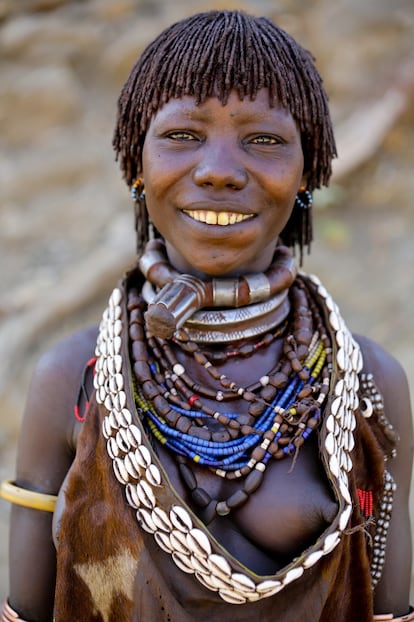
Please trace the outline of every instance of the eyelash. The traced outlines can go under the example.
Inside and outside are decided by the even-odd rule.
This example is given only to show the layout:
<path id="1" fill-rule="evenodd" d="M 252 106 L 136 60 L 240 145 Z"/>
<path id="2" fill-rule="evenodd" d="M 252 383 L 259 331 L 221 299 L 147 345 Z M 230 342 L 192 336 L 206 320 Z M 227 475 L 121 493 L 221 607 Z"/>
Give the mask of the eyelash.
<path id="1" fill-rule="evenodd" d="M 259 146 L 266 145 L 278 145 L 283 142 L 275 136 L 267 135 L 259 135 L 247 139 L 245 144 L 254 144 Z M 174 131 L 167 134 L 166 137 L 172 140 L 180 142 L 191 142 L 195 141 L 200 140 L 200 138 L 187 131 Z"/>
<path id="2" fill-rule="evenodd" d="M 171 139 L 174 140 L 183 141 L 187 140 L 194 141 L 198 139 L 195 136 L 188 132 L 184 131 L 176 131 L 168 133 L 166 137 Z"/>
<path id="3" fill-rule="evenodd" d="M 278 139 L 274 136 L 264 135 L 260 135 L 252 138 L 251 140 L 254 144 L 263 145 L 276 145 L 281 143 L 280 139 Z"/>

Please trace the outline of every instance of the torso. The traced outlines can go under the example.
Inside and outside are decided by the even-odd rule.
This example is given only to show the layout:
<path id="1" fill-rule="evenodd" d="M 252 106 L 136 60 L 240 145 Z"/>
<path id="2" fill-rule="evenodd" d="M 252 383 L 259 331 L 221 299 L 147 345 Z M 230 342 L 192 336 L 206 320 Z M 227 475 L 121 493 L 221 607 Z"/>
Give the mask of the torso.
<path id="1" fill-rule="evenodd" d="M 316 432 L 300 450 L 296 456 L 269 463 L 262 485 L 251 497 L 246 504 L 234 511 L 227 517 L 218 516 L 207 525 L 211 533 L 233 556 L 256 573 L 263 575 L 274 573 L 276 568 L 280 568 L 314 542 L 336 515 L 337 506 L 319 459 Z M 269 371 L 280 356 L 281 342 L 277 341 L 267 348 L 260 351 L 248 359 L 239 358 L 228 361 L 220 366 L 220 371 L 242 385 L 252 382 Z M 193 464 L 191 468 L 196 476 L 198 484 L 214 499 L 224 499 L 240 487 L 239 483 L 222 479 L 207 469 Z M 194 503 L 179 474 L 174 455 L 158 444 L 155 450 L 175 490 L 197 515 L 200 510 Z M 211 377 L 198 366 L 194 369 L 188 356 L 178 349 L 177 356 L 190 372 L 196 374 L 196 380 L 212 385 Z M 238 400 L 226 403 L 225 408 L 234 412 L 246 412 L 246 403 Z M 77 421 L 72 428 L 75 446 L 82 424 Z"/>
<path id="2" fill-rule="evenodd" d="M 226 517 L 218 517 L 208 525 L 210 532 L 233 556 L 256 573 L 261 575 L 272 574 L 313 543 L 335 516 L 337 508 L 318 457 L 317 441 L 315 437 L 301 448 L 296 461 L 290 458 L 271 463 L 267 469 L 263 484 L 251 497 L 246 504 Z M 240 484 L 224 480 L 200 467 L 194 466 L 193 470 L 200 486 L 206 490 L 213 499 L 227 498 Z M 158 447 L 157 452 L 175 490 L 197 515 L 199 509 L 192 501 L 180 478 L 175 461 L 169 452 L 162 447 Z"/>

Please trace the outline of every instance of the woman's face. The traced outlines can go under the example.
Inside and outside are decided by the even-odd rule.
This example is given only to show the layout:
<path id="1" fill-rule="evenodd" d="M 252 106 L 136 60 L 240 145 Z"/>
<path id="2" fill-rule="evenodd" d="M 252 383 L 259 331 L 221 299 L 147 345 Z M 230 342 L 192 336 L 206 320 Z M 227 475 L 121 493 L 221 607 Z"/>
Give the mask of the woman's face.
<path id="1" fill-rule="evenodd" d="M 222 105 L 214 96 L 199 106 L 190 96 L 171 100 L 160 109 L 153 118 L 144 142 L 142 168 L 145 187 L 147 208 L 152 221 L 165 240 L 169 259 L 173 266 L 180 271 L 199 275 L 222 276 L 233 276 L 265 270 L 270 265 L 277 238 L 289 219 L 298 189 L 303 181 L 303 157 L 300 134 L 291 114 L 282 107 L 270 107 L 267 89 L 261 89 L 253 102 L 248 99 L 240 101 L 236 92 L 232 92 L 226 105 Z"/>

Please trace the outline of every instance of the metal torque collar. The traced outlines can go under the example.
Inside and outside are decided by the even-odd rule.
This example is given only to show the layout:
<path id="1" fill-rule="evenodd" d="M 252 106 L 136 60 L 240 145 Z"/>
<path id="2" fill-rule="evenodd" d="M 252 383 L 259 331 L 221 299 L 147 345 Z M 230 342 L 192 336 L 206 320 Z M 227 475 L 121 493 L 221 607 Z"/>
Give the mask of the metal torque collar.
<path id="1" fill-rule="evenodd" d="M 260 324 L 266 324 L 265 331 L 283 321 L 289 311 L 286 299 L 287 293 L 296 276 L 297 270 L 295 262 L 289 249 L 283 246 L 276 247 L 272 264 L 266 272 L 249 274 L 236 278 L 202 280 L 193 275 L 180 274 L 169 265 L 162 239 L 150 240 L 139 262 L 139 266 L 148 283 L 143 293 L 148 303 L 148 309 L 145 315 L 146 325 L 152 335 L 168 340 L 185 323 L 191 322 L 193 333 L 192 338 L 197 341 L 230 341 L 260 334 Z M 211 322 L 208 314 L 201 316 L 198 311 L 219 307 L 222 313 L 221 322 L 217 311 Z M 216 336 L 204 336 L 206 325 L 215 322 L 220 326 L 207 326 L 208 330 L 214 332 Z M 247 327 L 249 334 L 237 335 L 242 325 Z M 230 316 L 229 309 L 244 309 Z M 274 318 L 276 307 L 282 307 Z M 159 290 L 155 293 L 151 285 Z"/>
<path id="2" fill-rule="evenodd" d="M 198 311 L 191 310 L 187 313 L 181 315 L 181 319 L 172 335 L 179 341 L 183 339 L 190 339 L 198 343 L 227 343 L 258 336 L 272 330 L 286 319 L 290 311 L 290 305 L 288 297 L 288 289 L 264 301 L 238 308 L 210 309 L 202 309 Z M 143 297 L 150 307 L 158 300 L 158 306 L 169 303 L 169 291 L 163 289 L 157 296 L 150 282 L 146 281 L 142 290 Z M 190 281 L 195 278 L 188 275 L 184 275 L 167 286 L 171 290 L 183 284 L 186 288 Z M 151 333 L 151 319 L 148 327 L 148 311 L 145 315 L 146 324 Z"/>
<path id="3" fill-rule="evenodd" d="M 102 406 L 104 416 L 102 428 L 115 476 L 124 488 L 127 503 L 136 511 L 136 518 L 142 529 L 152 535 L 161 549 L 167 553 L 182 572 L 191 574 L 207 589 L 217 593 L 223 600 L 236 605 L 272 596 L 300 577 L 339 544 L 353 511 L 348 476 L 352 468 L 351 452 L 354 446 L 355 411 L 358 406 L 357 392 L 359 387 L 358 373 L 362 368 L 362 356 L 359 348 L 345 325 L 336 305 L 318 279 L 309 276 L 308 281 L 326 312 L 327 327 L 333 338 L 334 371 L 331 381 L 331 398 L 326 408 L 320 432 L 321 459 L 338 503 L 338 512 L 331 524 L 312 545 L 290 563 L 272 576 L 260 577 L 242 565 L 211 537 L 209 531 L 175 491 L 171 490 L 168 502 L 162 503 L 158 491 L 170 486 L 164 469 L 153 451 L 142 427 L 133 397 L 128 349 L 126 300 L 122 288 L 116 288 L 112 294 L 102 320 L 96 348 L 97 361 L 95 379 L 96 399 Z"/>

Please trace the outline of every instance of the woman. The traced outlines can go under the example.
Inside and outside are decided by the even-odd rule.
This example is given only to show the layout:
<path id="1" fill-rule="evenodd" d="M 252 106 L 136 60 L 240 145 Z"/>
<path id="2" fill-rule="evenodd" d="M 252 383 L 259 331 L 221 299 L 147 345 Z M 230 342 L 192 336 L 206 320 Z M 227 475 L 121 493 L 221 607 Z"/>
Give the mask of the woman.
<path id="1" fill-rule="evenodd" d="M 196 15 L 169 27 L 143 52 L 121 92 L 114 145 L 125 179 L 135 199 L 139 263 L 113 291 L 98 332 L 85 330 L 62 342 L 40 362 L 33 381 L 20 441 L 16 482 L 3 485 L 3 495 L 14 502 L 11 526 L 10 596 L 3 609 L 3 620 L 167 621 L 224 620 L 332 621 L 414 620 L 408 603 L 411 557 L 407 502 L 411 468 L 411 420 L 407 384 L 399 364 L 375 343 L 349 333 L 332 298 L 317 279 L 298 273 L 290 248 L 310 246 L 312 235 L 312 190 L 328 183 L 335 149 L 325 91 L 309 54 L 272 22 L 236 11 L 215 11 Z"/>

